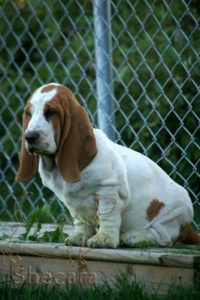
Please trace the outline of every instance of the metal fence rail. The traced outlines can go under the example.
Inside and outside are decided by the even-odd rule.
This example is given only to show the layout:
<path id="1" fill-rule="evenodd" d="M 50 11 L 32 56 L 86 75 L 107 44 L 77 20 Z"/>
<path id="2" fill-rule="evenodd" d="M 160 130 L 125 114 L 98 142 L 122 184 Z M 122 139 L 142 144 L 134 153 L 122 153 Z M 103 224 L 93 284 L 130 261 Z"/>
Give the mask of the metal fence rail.
<path id="1" fill-rule="evenodd" d="M 193 201 L 195 212 L 195 226 L 200 228 L 200 204 L 199 200 L 200 188 L 199 172 L 200 160 L 200 124 L 199 120 L 200 110 L 200 73 L 199 64 L 200 36 L 199 32 L 200 8 L 198 1 L 142 0 L 85 1 L 81 0 L 58 0 L 54 1 L 24 0 L 12 1 L 0 1 L 0 76 L 1 80 L 0 97 L 0 166 L 0 220 L 27 220 L 38 205 L 48 204 L 51 215 L 50 221 L 57 222 L 62 218 L 66 218 L 67 212 L 60 202 L 48 191 L 42 185 L 39 178 L 25 184 L 15 182 L 14 178 L 18 164 L 18 152 L 20 147 L 21 129 L 21 115 L 25 100 L 40 85 L 54 81 L 68 85 L 88 112 L 94 125 L 102 127 L 113 138 L 118 142 L 146 154 L 168 172 L 172 178 L 187 188 Z"/>

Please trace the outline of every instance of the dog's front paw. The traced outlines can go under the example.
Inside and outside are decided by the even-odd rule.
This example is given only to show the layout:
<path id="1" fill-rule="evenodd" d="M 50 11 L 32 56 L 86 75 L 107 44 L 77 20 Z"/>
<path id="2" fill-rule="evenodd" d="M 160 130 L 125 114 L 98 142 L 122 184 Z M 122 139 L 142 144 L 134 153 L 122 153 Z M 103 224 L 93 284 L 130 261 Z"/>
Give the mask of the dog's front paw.
<path id="1" fill-rule="evenodd" d="M 119 237 L 117 236 L 111 235 L 106 232 L 102 231 L 99 232 L 87 241 L 87 246 L 93 248 L 116 248 L 119 244 Z"/>
<path id="2" fill-rule="evenodd" d="M 75 232 L 71 234 L 65 239 L 65 245 L 84 246 L 86 246 L 86 243 L 89 237 L 88 235 L 82 232 Z"/>

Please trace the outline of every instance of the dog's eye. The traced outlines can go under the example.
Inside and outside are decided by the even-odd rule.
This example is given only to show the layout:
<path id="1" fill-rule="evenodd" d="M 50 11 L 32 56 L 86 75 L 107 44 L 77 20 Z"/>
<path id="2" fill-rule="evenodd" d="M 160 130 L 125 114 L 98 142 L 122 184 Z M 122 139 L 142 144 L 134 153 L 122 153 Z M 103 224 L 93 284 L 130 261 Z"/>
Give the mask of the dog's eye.
<path id="1" fill-rule="evenodd" d="M 29 119 L 30 118 L 32 117 L 31 113 L 28 111 L 27 110 L 26 115 Z"/>
<path id="2" fill-rule="evenodd" d="M 54 110 L 47 110 L 44 115 L 46 116 L 44 117 L 48 120 L 55 115 L 56 115 L 56 111 Z"/>

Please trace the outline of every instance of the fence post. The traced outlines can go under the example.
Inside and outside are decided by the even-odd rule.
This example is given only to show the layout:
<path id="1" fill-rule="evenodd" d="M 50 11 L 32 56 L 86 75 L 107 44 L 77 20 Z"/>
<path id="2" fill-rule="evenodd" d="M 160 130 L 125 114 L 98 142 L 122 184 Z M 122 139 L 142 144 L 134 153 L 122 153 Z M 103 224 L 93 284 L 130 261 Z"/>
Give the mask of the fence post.
<path id="1" fill-rule="evenodd" d="M 94 0 L 94 16 L 95 38 L 96 69 L 97 98 L 98 120 L 98 124 L 99 128 L 103 130 L 110 139 L 115 140 L 114 119 L 114 98 L 112 84 L 112 72 L 111 33 L 110 0 Z"/>

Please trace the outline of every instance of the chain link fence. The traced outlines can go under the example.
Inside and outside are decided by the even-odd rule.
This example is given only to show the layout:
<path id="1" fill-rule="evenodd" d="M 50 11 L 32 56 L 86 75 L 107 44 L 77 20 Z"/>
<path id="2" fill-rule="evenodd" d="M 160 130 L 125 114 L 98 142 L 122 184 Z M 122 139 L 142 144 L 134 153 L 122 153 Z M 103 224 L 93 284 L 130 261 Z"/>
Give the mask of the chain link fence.
<path id="1" fill-rule="evenodd" d="M 108 84 L 110 101 L 112 101 L 110 117 L 113 121 L 112 128 L 116 142 L 127 146 L 143 153 L 155 161 L 175 180 L 188 190 L 194 205 L 195 213 L 194 225 L 200 230 L 200 204 L 199 200 L 200 184 L 199 176 L 200 158 L 200 93 L 199 89 L 200 83 L 199 53 L 200 47 L 200 6 L 199 1 L 139 0 L 115 0 L 105 2 L 110 10 L 109 20 L 103 21 L 105 32 L 109 34 L 110 47 L 109 51 L 110 75 Z M 0 166 L 0 219 L 8 221 L 26 221 L 35 208 L 47 204 L 51 213 L 51 222 L 57 222 L 63 218 L 70 222 L 67 210 L 52 193 L 43 187 L 39 177 L 28 183 L 16 183 L 14 179 L 18 165 L 18 155 L 21 141 L 21 115 L 25 101 L 36 88 L 50 82 L 58 82 L 69 86 L 88 113 L 93 124 L 97 127 L 101 116 L 96 84 L 96 76 L 98 72 L 95 54 L 95 46 L 98 42 L 94 19 L 95 4 L 106 1 L 62 0 L 49 0 L 43 1 L 33 0 L 0 1 L 0 76 L 1 80 L 0 91 Z"/>

